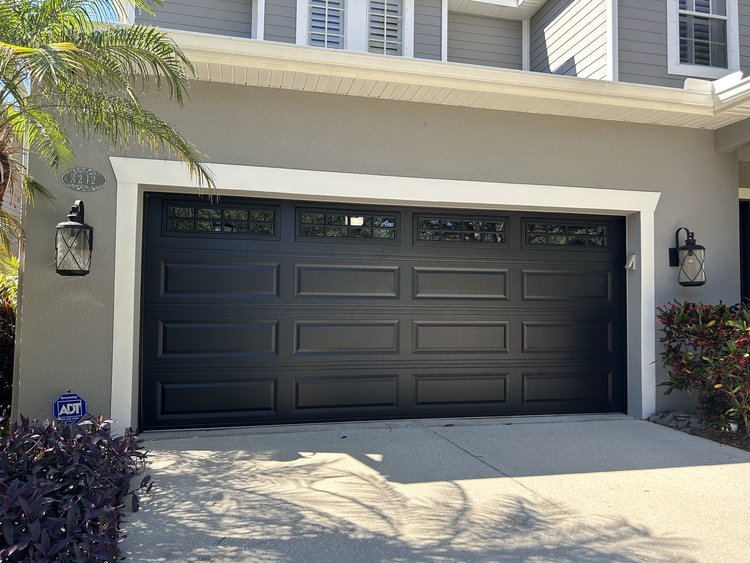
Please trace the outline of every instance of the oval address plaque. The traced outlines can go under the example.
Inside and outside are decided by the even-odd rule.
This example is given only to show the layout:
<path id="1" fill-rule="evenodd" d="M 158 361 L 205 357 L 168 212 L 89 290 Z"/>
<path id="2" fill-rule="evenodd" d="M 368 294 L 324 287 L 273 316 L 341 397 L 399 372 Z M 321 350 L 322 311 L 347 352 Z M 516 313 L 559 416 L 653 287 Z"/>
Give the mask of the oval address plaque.
<path id="1" fill-rule="evenodd" d="M 106 184 L 106 179 L 102 173 L 97 170 L 89 168 L 74 168 L 69 170 L 63 175 L 62 180 L 65 186 L 73 190 L 83 192 L 91 192 L 99 190 Z"/>

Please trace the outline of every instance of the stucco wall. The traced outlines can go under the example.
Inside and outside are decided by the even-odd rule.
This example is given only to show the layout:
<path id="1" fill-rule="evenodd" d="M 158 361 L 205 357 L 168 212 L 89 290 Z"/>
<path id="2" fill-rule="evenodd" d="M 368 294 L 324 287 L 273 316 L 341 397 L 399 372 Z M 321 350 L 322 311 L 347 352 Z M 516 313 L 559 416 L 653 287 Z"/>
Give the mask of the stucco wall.
<path id="1" fill-rule="evenodd" d="M 739 294 L 737 218 L 737 158 L 714 153 L 712 132 L 426 105 L 236 86 L 201 83 L 192 85 L 190 104 L 182 109 L 155 104 L 161 115 L 179 126 L 214 162 L 390 175 L 656 191 L 663 192 L 656 214 L 656 300 L 737 301 Z M 101 191 L 84 195 L 87 222 L 95 227 L 93 272 L 83 279 L 61 278 L 54 273 L 52 244 L 55 223 L 63 220 L 77 194 L 69 190 L 37 164 L 32 164 L 35 176 L 55 191 L 55 201 L 41 201 L 28 212 L 26 253 L 21 310 L 18 410 L 28 415 L 50 417 L 52 400 L 69 389 L 86 394 L 90 411 L 109 413 L 111 361 L 115 185 L 106 150 L 93 143 L 79 150 L 78 164 L 104 171 L 108 185 Z M 683 289 L 676 284 L 676 270 L 668 267 L 666 250 L 673 242 L 675 228 L 685 225 L 695 231 L 698 241 L 707 247 L 708 285 L 698 289 Z M 664 398 L 658 393 L 660 409 L 680 398 Z M 127 156 L 142 156 L 136 150 Z"/>

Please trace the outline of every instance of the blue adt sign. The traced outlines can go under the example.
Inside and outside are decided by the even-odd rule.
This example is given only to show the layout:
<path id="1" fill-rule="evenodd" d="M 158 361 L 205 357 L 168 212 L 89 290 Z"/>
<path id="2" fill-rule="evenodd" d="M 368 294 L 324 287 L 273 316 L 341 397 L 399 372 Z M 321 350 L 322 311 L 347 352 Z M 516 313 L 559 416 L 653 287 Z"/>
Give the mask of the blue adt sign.
<path id="1" fill-rule="evenodd" d="M 75 393 L 67 393 L 59 396 L 53 404 L 53 413 L 55 418 L 61 422 L 67 424 L 77 424 L 83 419 L 87 412 L 86 407 L 86 401 L 79 395 Z"/>

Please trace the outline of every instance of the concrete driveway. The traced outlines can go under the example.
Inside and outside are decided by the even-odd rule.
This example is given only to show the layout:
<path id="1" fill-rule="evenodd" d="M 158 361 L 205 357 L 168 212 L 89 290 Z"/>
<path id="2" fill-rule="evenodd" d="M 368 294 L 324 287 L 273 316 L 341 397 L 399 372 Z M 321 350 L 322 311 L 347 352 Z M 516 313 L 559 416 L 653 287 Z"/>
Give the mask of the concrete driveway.
<path id="1" fill-rule="evenodd" d="M 623 415 L 397 421 L 276 427 L 146 435 L 152 458 L 150 472 L 157 483 L 139 512 L 128 517 L 124 550 L 130 561 L 297 561 L 304 562 L 511 561 L 750 561 L 750 454 Z"/>

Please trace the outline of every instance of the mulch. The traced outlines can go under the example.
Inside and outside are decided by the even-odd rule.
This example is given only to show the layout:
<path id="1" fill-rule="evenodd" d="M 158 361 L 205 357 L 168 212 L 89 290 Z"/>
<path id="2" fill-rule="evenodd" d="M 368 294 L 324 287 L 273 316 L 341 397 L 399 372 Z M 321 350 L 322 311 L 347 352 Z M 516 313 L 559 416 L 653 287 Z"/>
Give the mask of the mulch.
<path id="1" fill-rule="evenodd" d="M 699 430 L 690 429 L 688 433 L 726 445 L 741 449 L 750 452 L 750 437 L 741 430 L 737 432 L 729 432 L 712 428 L 707 428 Z"/>

